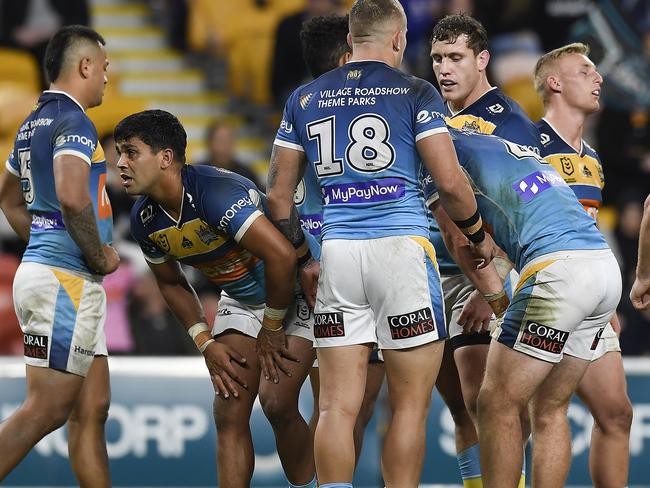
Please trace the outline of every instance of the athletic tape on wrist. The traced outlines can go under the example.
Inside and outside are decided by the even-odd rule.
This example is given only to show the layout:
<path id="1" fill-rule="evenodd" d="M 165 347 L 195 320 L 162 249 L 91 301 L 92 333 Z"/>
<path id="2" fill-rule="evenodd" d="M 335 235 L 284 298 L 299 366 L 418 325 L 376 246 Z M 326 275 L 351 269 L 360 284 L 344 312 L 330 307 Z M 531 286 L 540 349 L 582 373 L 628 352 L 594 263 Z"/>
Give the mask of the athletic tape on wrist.
<path id="1" fill-rule="evenodd" d="M 191 337 L 193 340 L 202 332 L 210 332 L 210 329 L 206 322 L 199 322 L 190 327 L 187 332 Z"/>
<path id="2" fill-rule="evenodd" d="M 477 244 L 483 241 L 485 237 L 485 232 L 483 229 L 483 223 L 478 208 L 475 213 L 468 219 L 460 221 L 454 220 L 454 222 L 471 242 Z"/>
<path id="3" fill-rule="evenodd" d="M 209 344 L 216 342 L 215 339 L 211 338 L 200 344 L 198 347 L 198 348 L 201 353 L 205 353 L 204 352 L 207 348 Z"/>
<path id="4" fill-rule="evenodd" d="M 501 299 L 506 296 L 506 292 L 505 289 L 500 290 L 502 291 L 496 293 L 490 294 L 484 294 L 483 296 L 488 303 L 490 303 Z"/>

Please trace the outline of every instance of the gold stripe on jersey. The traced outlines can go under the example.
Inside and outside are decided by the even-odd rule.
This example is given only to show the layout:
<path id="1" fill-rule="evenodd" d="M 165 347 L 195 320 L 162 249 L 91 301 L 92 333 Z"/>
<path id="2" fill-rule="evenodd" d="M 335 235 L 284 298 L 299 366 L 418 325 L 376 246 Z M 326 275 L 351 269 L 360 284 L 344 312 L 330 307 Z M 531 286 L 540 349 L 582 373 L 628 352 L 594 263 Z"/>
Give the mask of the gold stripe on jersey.
<path id="1" fill-rule="evenodd" d="M 203 221 L 198 218 L 184 223 L 180 229 L 174 226 L 159 230 L 149 234 L 149 238 L 165 253 L 175 258 L 183 258 L 191 256 L 203 254 L 217 249 L 226 242 L 225 235 L 221 232 L 216 231 Z"/>
<path id="2" fill-rule="evenodd" d="M 488 121 L 478 116 L 467 114 L 461 114 L 451 117 L 446 117 L 445 120 L 448 125 L 457 129 L 485 134 L 492 134 L 497 127 L 494 123 Z"/>
<path id="3" fill-rule="evenodd" d="M 97 163 L 105 161 L 105 156 L 104 151 L 100 143 L 98 143 L 96 149 L 93 154 L 91 159 L 91 163 Z"/>
<path id="4" fill-rule="evenodd" d="M 545 156 L 544 159 L 552 165 L 563 178 L 568 185 L 575 184 L 588 185 L 596 187 L 600 189 L 604 187 L 602 168 L 598 160 L 587 154 L 582 157 L 574 153 L 559 153 Z"/>

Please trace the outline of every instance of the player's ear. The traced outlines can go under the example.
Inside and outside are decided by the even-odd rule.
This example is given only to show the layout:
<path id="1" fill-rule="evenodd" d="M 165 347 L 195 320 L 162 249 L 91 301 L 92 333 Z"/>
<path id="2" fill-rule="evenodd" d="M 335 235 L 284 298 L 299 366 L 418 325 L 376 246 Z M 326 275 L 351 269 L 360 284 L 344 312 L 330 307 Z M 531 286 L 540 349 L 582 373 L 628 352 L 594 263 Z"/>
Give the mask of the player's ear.
<path id="1" fill-rule="evenodd" d="M 399 52 L 403 46 L 401 46 L 401 37 L 402 31 L 400 30 L 393 35 L 391 39 L 392 43 L 392 47 L 394 52 Z"/>
<path id="2" fill-rule="evenodd" d="M 349 31 L 346 38 L 348 46 L 351 48 L 353 47 L 352 37 Z"/>
<path id="3" fill-rule="evenodd" d="M 490 56 L 490 54 L 488 50 L 482 50 L 477 56 L 478 67 L 480 71 L 484 71 L 487 67 L 489 62 Z"/>
<path id="4" fill-rule="evenodd" d="M 344 65 L 348 62 L 352 55 L 352 53 L 350 52 L 345 52 L 339 59 L 337 66 L 339 66 L 339 67 Z"/>
<path id="5" fill-rule="evenodd" d="M 166 169 L 174 164 L 174 154 L 172 149 L 170 148 L 166 148 L 161 150 L 161 154 L 160 165 L 162 169 Z"/>
<path id="6" fill-rule="evenodd" d="M 92 73 L 92 62 L 91 57 L 85 56 L 80 59 L 78 66 L 80 76 L 84 79 L 86 79 L 90 77 Z"/>
<path id="7" fill-rule="evenodd" d="M 562 90 L 561 83 L 559 77 L 555 75 L 550 75 L 546 77 L 545 83 L 546 85 L 551 92 L 560 93 Z"/>

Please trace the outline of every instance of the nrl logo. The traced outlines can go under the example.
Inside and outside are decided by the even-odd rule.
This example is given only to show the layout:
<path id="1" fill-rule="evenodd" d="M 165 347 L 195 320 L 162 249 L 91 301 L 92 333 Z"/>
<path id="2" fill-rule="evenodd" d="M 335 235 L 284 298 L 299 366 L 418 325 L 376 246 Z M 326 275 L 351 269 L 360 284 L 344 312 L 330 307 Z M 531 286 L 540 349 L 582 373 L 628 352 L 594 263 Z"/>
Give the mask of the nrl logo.
<path id="1" fill-rule="evenodd" d="M 201 225 L 199 229 L 195 231 L 200 240 L 207 246 L 218 239 L 218 235 L 212 230 L 209 227 Z"/>
<path id="2" fill-rule="evenodd" d="M 170 252 L 170 248 L 171 249 L 167 235 L 163 234 L 161 234 L 156 238 L 156 242 L 159 248 L 165 252 L 166 253 Z"/>
<path id="3" fill-rule="evenodd" d="M 563 172 L 567 174 L 567 175 L 571 175 L 574 173 L 575 169 L 573 163 L 569 157 L 561 157 L 560 160 L 560 164 L 561 162 Z"/>
<path id="4" fill-rule="evenodd" d="M 361 78 L 362 74 L 362 70 L 358 69 L 354 70 L 352 70 L 348 72 L 347 76 L 347 80 L 358 80 Z"/>

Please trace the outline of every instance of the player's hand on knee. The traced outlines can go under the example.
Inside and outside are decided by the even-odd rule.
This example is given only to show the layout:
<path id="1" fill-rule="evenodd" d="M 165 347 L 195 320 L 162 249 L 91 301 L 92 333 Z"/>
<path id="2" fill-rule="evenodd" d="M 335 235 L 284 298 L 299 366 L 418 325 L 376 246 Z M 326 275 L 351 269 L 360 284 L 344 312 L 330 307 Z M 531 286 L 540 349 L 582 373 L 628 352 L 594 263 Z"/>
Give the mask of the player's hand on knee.
<path id="1" fill-rule="evenodd" d="M 650 280 L 643 280 L 636 278 L 630 292 L 630 299 L 634 307 L 638 310 L 646 310 L 650 304 Z"/>
<path id="2" fill-rule="evenodd" d="M 470 295 L 468 299 L 465 303 L 457 321 L 463 328 L 463 333 L 468 334 L 481 332 L 489 330 L 490 321 L 494 312 L 488 303 L 478 290 L 474 290 Z"/>
<path id="3" fill-rule="evenodd" d="M 257 352 L 260 362 L 262 373 L 265 379 L 277 383 L 279 382 L 279 375 L 278 370 L 289 377 L 293 376 L 286 361 L 290 361 L 299 362 L 298 358 L 288 350 L 286 336 L 283 329 L 273 331 L 262 327 L 258 335 L 257 342 Z"/>
<path id="4" fill-rule="evenodd" d="M 477 269 L 483 269 L 490 263 L 497 253 L 498 248 L 490 234 L 486 232 L 485 237 L 480 243 L 471 243 L 471 248 L 477 264 Z"/>
<path id="5" fill-rule="evenodd" d="M 319 262 L 312 258 L 304 265 L 299 268 L 299 277 L 302 289 L 308 306 L 313 310 L 315 305 L 316 295 L 320 270 L 320 266 Z"/>
<path id="6" fill-rule="evenodd" d="M 224 343 L 214 342 L 207 346 L 203 354 L 217 396 L 228 399 L 231 395 L 238 399 L 239 395 L 239 386 L 247 389 L 248 387 L 244 379 L 238 373 L 233 363 L 237 364 L 240 367 L 246 367 L 246 359 L 237 351 Z"/>

